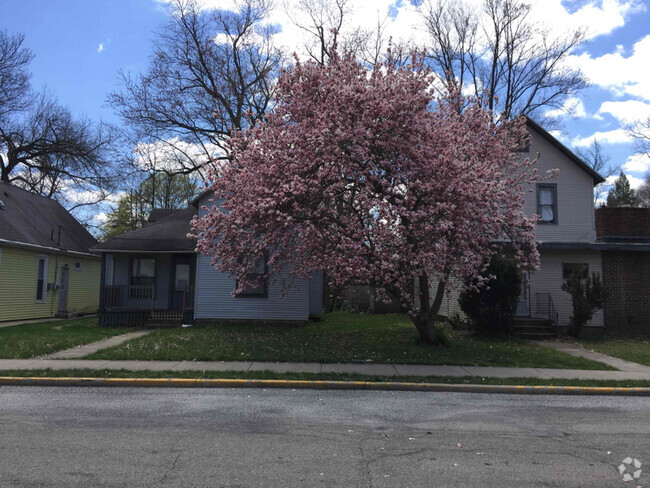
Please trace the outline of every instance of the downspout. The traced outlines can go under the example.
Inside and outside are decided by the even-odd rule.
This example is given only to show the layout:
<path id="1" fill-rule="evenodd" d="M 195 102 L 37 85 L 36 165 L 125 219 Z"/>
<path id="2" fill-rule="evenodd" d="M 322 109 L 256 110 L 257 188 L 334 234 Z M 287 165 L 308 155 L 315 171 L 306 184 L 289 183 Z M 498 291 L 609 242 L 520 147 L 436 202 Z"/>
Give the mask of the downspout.
<path id="1" fill-rule="evenodd" d="M 58 290 L 56 290 L 57 279 L 58 275 L 58 265 L 60 252 L 55 251 L 54 256 L 55 254 L 55 270 L 53 283 L 52 294 L 51 312 L 51 316 L 54 316 L 54 311 L 55 295 Z M 57 244 L 57 248 L 61 249 L 60 248 L 60 243 L 62 226 L 60 224 L 58 227 Z"/>

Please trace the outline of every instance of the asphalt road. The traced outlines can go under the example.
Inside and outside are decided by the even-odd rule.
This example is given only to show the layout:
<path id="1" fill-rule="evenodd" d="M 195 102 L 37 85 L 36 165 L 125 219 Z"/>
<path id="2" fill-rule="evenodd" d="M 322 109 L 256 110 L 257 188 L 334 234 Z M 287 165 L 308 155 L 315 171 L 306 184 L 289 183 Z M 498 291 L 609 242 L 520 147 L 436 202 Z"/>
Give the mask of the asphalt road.
<path id="1" fill-rule="evenodd" d="M 589 487 L 650 486 L 650 398 L 491 395 L 483 394 L 240 389 L 236 390 L 132 388 L 1 387 L 0 392 L 0 487 L 137 487 L 141 486 L 182 487 L 428 487 Z M 623 483 L 617 467 L 628 455 L 649 466 L 637 482 Z"/>

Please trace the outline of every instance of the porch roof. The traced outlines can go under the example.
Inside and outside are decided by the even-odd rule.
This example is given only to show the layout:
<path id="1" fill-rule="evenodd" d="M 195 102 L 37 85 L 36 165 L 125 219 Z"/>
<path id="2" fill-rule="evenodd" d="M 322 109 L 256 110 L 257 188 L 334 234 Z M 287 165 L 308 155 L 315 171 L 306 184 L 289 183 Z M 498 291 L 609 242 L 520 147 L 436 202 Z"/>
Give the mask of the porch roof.
<path id="1" fill-rule="evenodd" d="M 126 233 L 94 246 L 91 250 L 100 252 L 121 251 L 146 252 L 194 252 L 196 247 L 196 240 L 186 236 L 191 230 L 190 222 L 198 211 L 196 207 L 192 206 L 178 210 L 163 218 L 140 229 Z"/>

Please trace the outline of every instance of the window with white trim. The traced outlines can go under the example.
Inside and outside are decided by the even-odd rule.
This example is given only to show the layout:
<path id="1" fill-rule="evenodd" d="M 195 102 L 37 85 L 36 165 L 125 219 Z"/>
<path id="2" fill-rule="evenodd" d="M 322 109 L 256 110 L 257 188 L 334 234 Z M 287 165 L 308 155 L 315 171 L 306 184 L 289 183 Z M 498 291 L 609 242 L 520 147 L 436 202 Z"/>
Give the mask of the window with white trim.
<path id="1" fill-rule="evenodd" d="M 44 256 L 39 256 L 38 260 L 37 271 L 36 302 L 43 302 L 46 300 L 47 282 L 47 276 L 48 258 Z"/>
<path id="2" fill-rule="evenodd" d="M 80 261 L 75 261 L 74 269 L 77 271 L 81 271 L 82 269 L 82 262 Z"/>

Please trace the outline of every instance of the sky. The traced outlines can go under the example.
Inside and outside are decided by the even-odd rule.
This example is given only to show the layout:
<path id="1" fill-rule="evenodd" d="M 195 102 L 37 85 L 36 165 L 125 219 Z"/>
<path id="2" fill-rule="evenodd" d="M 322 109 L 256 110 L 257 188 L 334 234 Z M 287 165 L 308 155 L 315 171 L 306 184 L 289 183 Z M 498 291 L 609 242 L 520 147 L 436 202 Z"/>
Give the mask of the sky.
<path id="1" fill-rule="evenodd" d="M 35 57 L 31 65 L 32 83 L 35 88 L 46 88 L 76 115 L 116 123 L 120 121 L 106 102 L 107 94 L 118 89 L 119 70 L 135 73 L 146 71 L 155 35 L 169 19 L 169 10 L 164 0 L 0 0 L 0 28 L 26 35 L 25 45 L 33 51 Z M 587 147 L 597 137 L 615 166 L 622 166 L 634 187 L 639 186 L 650 167 L 650 158 L 634 154 L 634 147 L 624 127 L 650 116 L 650 0 L 531 0 L 536 18 L 558 33 L 580 26 L 588 32 L 588 42 L 571 54 L 568 63 L 582 69 L 592 84 L 571 102 L 572 116 L 560 111 L 563 129 L 552 133 L 573 150 Z M 421 44 L 426 38 L 416 7 L 423 0 L 352 0 L 353 8 L 349 24 L 371 27 L 378 22 L 385 22 L 387 33 L 395 39 L 411 39 Z M 278 7 L 267 21 L 277 26 L 276 43 L 290 51 L 299 50 L 304 38 L 302 32 L 292 24 L 286 12 L 293 13 L 292 0 L 276 0 Z M 205 8 L 233 8 L 233 0 L 204 0 Z"/>

